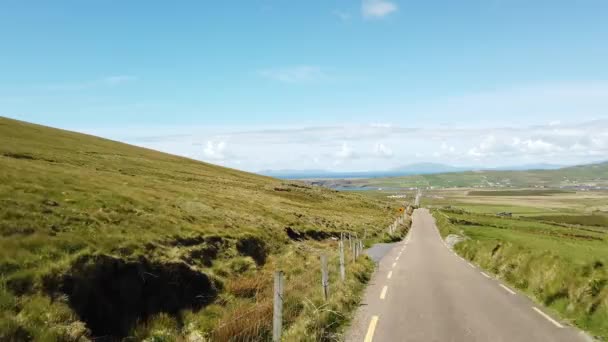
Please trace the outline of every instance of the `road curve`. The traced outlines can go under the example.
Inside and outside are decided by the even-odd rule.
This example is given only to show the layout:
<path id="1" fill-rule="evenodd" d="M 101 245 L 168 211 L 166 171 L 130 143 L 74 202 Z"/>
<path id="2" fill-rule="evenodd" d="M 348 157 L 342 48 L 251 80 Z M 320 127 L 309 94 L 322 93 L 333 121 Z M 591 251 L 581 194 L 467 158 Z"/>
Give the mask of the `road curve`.
<path id="1" fill-rule="evenodd" d="M 366 291 L 362 305 L 358 310 L 351 326 L 346 333 L 346 341 L 382 342 L 387 341 L 491 341 L 495 342 L 504 341 L 560 341 L 569 342 L 590 340 L 585 334 L 549 316 L 537 305 L 526 297 L 519 294 L 458 256 L 445 245 L 438 232 L 433 218 L 426 209 L 417 209 L 413 216 L 413 226 L 407 238 L 393 247 L 380 261 L 378 269 Z"/>

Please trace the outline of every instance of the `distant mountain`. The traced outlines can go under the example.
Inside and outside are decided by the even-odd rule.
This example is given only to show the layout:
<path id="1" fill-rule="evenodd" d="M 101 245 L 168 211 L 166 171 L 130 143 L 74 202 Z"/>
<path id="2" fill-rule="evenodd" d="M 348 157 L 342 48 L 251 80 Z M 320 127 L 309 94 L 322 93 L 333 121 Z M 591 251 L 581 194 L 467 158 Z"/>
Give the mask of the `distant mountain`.
<path id="1" fill-rule="evenodd" d="M 491 170 L 512 171 L 516 171 L 539 170 L 555 170 L 570 166 L 568 165 L 563 165 L 543 163 L 538 164 L 526 164 L 522 165 L 505 167 L 491 168 L 485 168 L 485 170 Z"/>
<path id="2" fill-rule="evenodd" d="M 436 163 L 415 163 L 396 168 L 392 171 L 397 172 L 402 172 L 406 174 L 430 174 L 437 173 L 458 172 L 467 171 L 475 169 L 474 167 L 460 167 L 452 166 L 444 164 Z"/>
<path id="3" fill-rule="evenodd" d="M 547 164 L 531 164 L 506 167 L 490 168 L 486 167 L 466 166 L 454 166 L 437 163 L 415 163 L 388 170 L 374 171 L 361 171 L 345 172 L 339 171 L 317 170 L 313 169 L 309 170 L 292 170 L 288 169 L 278 170 L 264 170 L 257 173 L 259 174 L 276 178 L 289 179 L 338 179 L 361 178 L 379 178 L 415 175 L 435 174 L 461 172 L 479 170 L 515 171 L 530 170 L 552 170 L 565 167 L 561 165 Z"/>
<path id="4" fill-rule="evenodd" d="M 337 189 L 347 187 L 351 189 L 395 189 L 436 187 L 441 188 L 450 187 L 479 188 L 510 188 L 517 187 L 522 188 L 529 187 L 558 188 L 578 190 L 597 189 L 608 189 L 608 162 L 565 167 L 554 169 L 539 169 L 539 167 L 553 167 L 549 165 L 534 165 L 533 169 L 521 170 L 501 170 L 497 169 L 439 173 L 431 174 L 421 174 L 382 178 L 345 180 L 333 179 L 320 184 Z"/>
<path id="5" fill-rule="evenodd" d="M 259 174 L 272 177 L 286 179 L 335 179 L 358 178 L 368 178 L 391 177 L 401 176 L 411 174 L 401 171 L 375 171 L 345 172 L 321 170 L 264 170 L 257 173 Z"/>
<path id="6" fill-rule="evenodd" d="M 297 170 L 283 169 L 281 170 L 264 170 L 257 172 L 258 174 L 277 178 L 306 178 L 312 175 L 322 175 L 330 173 L 330 171 L 320 170 L 313 170 L 315 169 L 307 170 Z"/>

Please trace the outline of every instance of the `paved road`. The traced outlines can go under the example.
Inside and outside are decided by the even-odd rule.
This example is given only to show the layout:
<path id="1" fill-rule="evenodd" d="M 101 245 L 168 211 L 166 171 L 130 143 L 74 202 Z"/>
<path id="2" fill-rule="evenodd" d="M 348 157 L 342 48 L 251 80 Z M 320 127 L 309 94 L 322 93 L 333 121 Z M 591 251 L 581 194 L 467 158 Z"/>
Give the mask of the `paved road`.
<path id="1" fill-rule="evenodd" d="M 371 342 L 394 341 L 491 341 L 495 342 L 506 341 L 562 341 L 566 342 L 589 341 L 588 337 L 580 331 L 550 317 L 541 308 L 526 297 L 517 293 L 459 257 L 446 246 L 440 237 L 430 213 L 425 209 L 415 210 L 413 227 L 405 240 L 397 244 L 383 257 L 368 289 L 351 327 L 347 332 L 346 340 Z"/>

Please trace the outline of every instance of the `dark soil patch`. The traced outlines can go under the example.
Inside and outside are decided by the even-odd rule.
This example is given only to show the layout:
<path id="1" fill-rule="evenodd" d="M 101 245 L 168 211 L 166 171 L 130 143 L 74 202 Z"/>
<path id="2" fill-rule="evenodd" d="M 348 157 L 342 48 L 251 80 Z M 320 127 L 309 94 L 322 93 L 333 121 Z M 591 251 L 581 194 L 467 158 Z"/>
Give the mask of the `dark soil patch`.
<path id="1" fill-rule="evenodd" d="M 266 244 L 262 239 L 254 236 L 250 236 L 241 239 L 237 242 L 236 247 L 239 253 L 243 255 L 251 257 L 255 261 L 257 265 L 263 265 L 266 260 L 268 252 Z"/>
<path id="2" fill-rule="evenodd" d="M 3 153 L 3 156 L 16 159 L 34 160 L 35 159 L 33 156 L 26 154 L 21 153 L 17 153 L 5 152 L 7 153 Z"/>
<path id="3" fill-rule="evenodd" d="M 549 306 L 556 301 L 560 299 L 565 299 L 569 298 L 567 289 L 562 289 L 554 293 L 547 295 L 544 300 L 544 305 Z"/>
<path id="4" fill-rule="evenodd" d="M 216 259 L 221 251 L 222 245 L 209 243 L 206 243 L 198 247 L 196 247 L 188 254 L 187 261 L 190 262 L 197 262 L 203 265 L 208 267 L 212 266 L 212 262 Z"/>
<path id="5" fill-rule="evenodd" d="M 340 232 L 332 232 L 309 229 L 304 231 L 300 231 L 288 226 L 284 228 L 284 230 L 290 239 L 294 241 L 310 240 L 310 239 L 319 241 L 328 239 L 333 238 L 340 238 Z"/>
<path id="6" fill-rule="evenodd" d="M 306 189 L 312 189 L 312 187 L 304 185 L 302 185 L 294 183 L 290 183 L 287 185 L 295 188 Z"/>
<path id="7" fill-rule="evenodd" d="M 501 244 L 497 244 L 492 250 L 491 252 L 491 256 L 493 256 L 498 252 L 501 247 Z"/>
<path id="8" fill-rule="evenodd" d="M 183 263 L 173 263 L 161 264 L 142 259 L 135 261 L 128 261 L 104 255 L 82 257 L 74 263 L 68 273 L 58 278 L 45 278 L 45 288 L 52 294 L 63 293 L 68 295 L 70 305 L 95 336 L 108 340 L 115 340 L 125 337 L 138 321 L 144 321 L 151 316 L 161 312 L 176 315 L 183 309 L 189 308 L 197 310 L 213 301 L 217 294 L 216 284 L 206 275 L 192 269 Z"/>
<path id="9" fill-rule="evenodd" d="M 176 236 L 172 239 L 175 239 L 169 243 L 170 245 L 175 246 L 181 246 L 185 247 L 194 246 L 202 244 L 205 240 L 204 236 L 198 235 L 200 236 Z"/>

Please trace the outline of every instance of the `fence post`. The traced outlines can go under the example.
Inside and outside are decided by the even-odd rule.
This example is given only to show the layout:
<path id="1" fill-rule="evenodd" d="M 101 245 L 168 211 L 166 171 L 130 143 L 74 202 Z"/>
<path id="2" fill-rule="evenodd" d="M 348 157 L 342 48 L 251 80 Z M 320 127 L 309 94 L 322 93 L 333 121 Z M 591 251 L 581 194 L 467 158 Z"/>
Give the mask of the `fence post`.
<path id="1" fill-rule="evenodd" d="M 350 231 L 348 234 L 349 248 L 352 249 L 352 244 L 351 235 Z"/>
<path id="2" fill-rule="evenodd" d="M 352 259 L 354 263 L 356 260 L 356 247 L 354 242 L 354 240 L 352 244 L 351 242 L 350 250 L 351 248 Z"/>
<path id="3" fill-rule="evenodd" d="M 345 265 L 344 250 L 344 246 L 343 241 L 340 241 L 339 245 L 340 261 L 340 269 L 341 281 L 344 282 L 345 280 Z"/>
<path id="4" fill-rule="evenodd" d="M 326 300 L 327 302 L 329 295 L 329 287 L 328 289 L 329 283 L 328 277 L 327 262 L 327 257 L 324 253 L 322 256 L 321 254 L 321 262 L 322 282 L 322 287 L 325 301 Z"/>
<path id="5" fill-rule="evenodd" d="M 282 317 L 283 295 L 283 271 L 276 271 L 274 275 L 274 296 L 273 319 L 273 342 L 281 342 L 282 324 Z"/>

